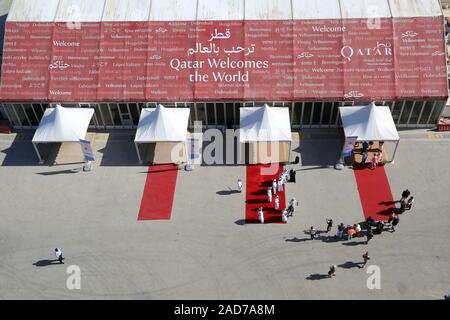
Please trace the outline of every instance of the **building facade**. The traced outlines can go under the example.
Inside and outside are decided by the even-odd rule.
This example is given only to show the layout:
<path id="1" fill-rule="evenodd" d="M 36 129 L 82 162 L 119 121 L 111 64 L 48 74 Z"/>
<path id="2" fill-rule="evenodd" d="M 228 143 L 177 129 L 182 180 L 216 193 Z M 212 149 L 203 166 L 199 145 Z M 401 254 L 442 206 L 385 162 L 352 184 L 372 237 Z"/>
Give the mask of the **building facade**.
<path id="1" fill-rule="evenodd" d="M 17 129 L 37 128 L 46 107 L 58 104 L 69 107 L 93 108 L 96 112 L 91 124 L 92 129 L 136 128 L 142 108 L 162 104 L 167 107 L 191 109 L 190 127 L 196 121 L 202 121 L 205 127 L 239 127 L 239 107 L 267 105 L 290 108 L 292 128 L 331 128 L 340 126 L 338 107 L 373 102 L 389 106 L 398 127 L 434 127 L 445 107 L 448 96 L 444 18 L 439 0 L 334 0 L 326 2 L 318 0 L 137 0 L 49 0 L 44 7 L 31 0 L 14 0 L 6 22 L 0 97 L 0 116 L 6 119 Z"/>

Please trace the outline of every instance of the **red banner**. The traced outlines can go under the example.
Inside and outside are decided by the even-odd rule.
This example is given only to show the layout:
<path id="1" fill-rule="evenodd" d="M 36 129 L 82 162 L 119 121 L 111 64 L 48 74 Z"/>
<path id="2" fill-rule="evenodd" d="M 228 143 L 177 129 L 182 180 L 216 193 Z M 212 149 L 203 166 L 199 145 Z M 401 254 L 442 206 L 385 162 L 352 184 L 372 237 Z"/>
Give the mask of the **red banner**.
<path id="1" fill-rule="evenodd" d="M 374 21 L 363 19 L 329 20 L 264 21 L 138 22 L 111 22 L 74 24 L 58 23 L 33 23 L 7 22 L 6 26 L 0 98 L 4 101 L 44 101 L 67 102 L 126 101 L 181 101 L 226 100 L 276 101 L 341 100 L 369 101 L 378 100 L 444 99 L 448 96 L 444 26 L 440 17 L 432 18 L 385 19 Z"/>

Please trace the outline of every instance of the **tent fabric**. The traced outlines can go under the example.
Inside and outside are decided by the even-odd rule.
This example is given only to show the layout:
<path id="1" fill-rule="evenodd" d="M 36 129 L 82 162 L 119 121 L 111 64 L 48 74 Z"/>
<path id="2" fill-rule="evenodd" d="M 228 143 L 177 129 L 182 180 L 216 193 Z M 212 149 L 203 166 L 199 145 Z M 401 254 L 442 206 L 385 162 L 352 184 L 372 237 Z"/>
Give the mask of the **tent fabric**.
<path id="1" fill-rule="evenodd" d="M 47 108 L 43 116 L 32 140 L 33 143 L 71 142 L 77 142 L 81 139 L 85 139 L 85 138 L 89 125 L 94 113 L 94 109 L 74 108 L 65 108 L 59 105 L 54 108 Z"/>
<path id="2" fill-rule="evenodd" d="M 166 108 L 160 104 L 157 108 L 147 108 L 142 110 L 140 120 L 135 138 L 136 143 L 167 142 L 182 142 L 186 140 L 187 136 L 187 130 L 190 112 L 190 109 L 180 108 Z"/>
<path id="3" fill-rule="evenodd" d="M 291 129 L 289 113 L 289 108 L 270 107 L 266 105 L 262 107 L 248 107 L 240 108 L 240 143 L 253 142 L 259 142 L 264 141 L 268 142 L 283 141 L 292 141 Z"/>
<path id="4" fill-rule="evenodd" d="M 339 109 L 346 138 L 347 137 L 357 137 L 358 141 L 400 141 L 399 136 L 389 108 L 384 106 L 377 106 L 373 103 L 367 106 L 341 107 Z"/>

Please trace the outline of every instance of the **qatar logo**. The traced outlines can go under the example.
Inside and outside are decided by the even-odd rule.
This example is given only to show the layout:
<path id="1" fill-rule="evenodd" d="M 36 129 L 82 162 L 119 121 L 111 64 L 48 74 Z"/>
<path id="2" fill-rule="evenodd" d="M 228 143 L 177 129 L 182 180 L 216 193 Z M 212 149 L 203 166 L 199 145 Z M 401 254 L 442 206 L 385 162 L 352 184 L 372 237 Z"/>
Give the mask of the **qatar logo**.
<path id="1" fill-rule="evenodd" d="M 354 57 L 359 57 L 388 56 L 392 56 L 392 45 L 388 40 L 386 43 L 378 41 L 376 46 L 374 47 L 360 48 L 356 48 L 356 49 L 349 45 L 345 46 L 341 49 L 341 56 L 348 62 L 352 62 Z"/>

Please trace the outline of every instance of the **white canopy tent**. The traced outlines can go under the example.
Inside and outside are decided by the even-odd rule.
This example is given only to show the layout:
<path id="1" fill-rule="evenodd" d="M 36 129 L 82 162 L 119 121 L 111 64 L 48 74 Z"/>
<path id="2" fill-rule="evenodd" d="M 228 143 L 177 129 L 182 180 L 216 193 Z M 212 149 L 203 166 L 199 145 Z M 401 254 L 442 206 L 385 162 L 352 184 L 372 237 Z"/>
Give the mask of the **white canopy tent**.
<path id="1" fill-rule="evenodd" d="M 373 102 L 369 105 L 365 106 L 341 107 L 339 109 L 346 138 L 355 138 L 355 140 L 359 142 L 364 141 L 381 141 L 394 142 L 396 145 L 392 158 L 393 163 L 400 139 L 391 113 L 389 107 L 385 106 L 376 106 Z"/>
<path id="2" fill-rule="evenodd" d="M 138 145 L 140 144 L 160 142 L 178 142 L 186 144 L 188 123 L 190 114 L 190 109 L 184 108 L 166 108 L 162 105 L 158 105 L 157 108 L 147 108 L 142 110 L 138 127 L 135 138 L 135 145 L 140 164 L 143 162 L 140 154 Z M 186 155 L 187 153 L 187 145 L 186 147 Z"/>
<path id="3" fill-rule="evenodd" d="M 290 161 L 290 156 L 292 144 L 291 124 L 289 114 L 289 108 L 271 107 L 265 105 L 262 107 L 246 107 L 240 108 L 240 132 L 239 134 L 241 143 L 274 142 L 289 142 L 289 150 L 288 161 Z"/>
<path id="4" fill-rule="evenodd" d="M 82 139 L 85 139 L 89 125 L 94 113 L 94 109 L 80 108 L 65 108 L 59 105 L 54 108 L 47 108 L 43 116 L 32 140 L 33 144 L 41 165 L 43 161 L 37 146 L 40 143 L 51 143 L 74 142 L 78 142 Z"/>

